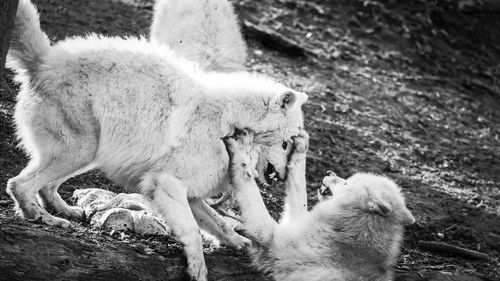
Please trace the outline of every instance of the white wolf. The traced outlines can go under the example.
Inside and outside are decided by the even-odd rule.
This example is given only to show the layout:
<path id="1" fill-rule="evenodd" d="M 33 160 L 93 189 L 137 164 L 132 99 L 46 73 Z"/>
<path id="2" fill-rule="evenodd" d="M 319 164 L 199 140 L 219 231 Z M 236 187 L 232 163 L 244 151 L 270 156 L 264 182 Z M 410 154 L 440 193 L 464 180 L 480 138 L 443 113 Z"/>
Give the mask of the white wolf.
<path id="1" fill-rule="evenodd" d="M 236 128 L 248 128 L 256 133 L 255 144 L 264 148 L 285 142 L 300 131 L 303 125 L 301 106 L 308 96 L 292 90 L 268 78 L 244 73 L 226 74 L 204 73 L 186 61 L 178 59 L 171 51 L 142 39 L 130 38 L 111 38 L 95 35 L 70 38 L 51 46 L 45 33 L 40 29 L 38 12 L 29 0 L 20 0 L 8 58 L 8 66 L 16 71 L 21 87 L 14 116 L 21 144 L 31 158 L 27 167 L 17 176 L 7 182 L 7 191 L 16 203 L 16 208 L 26 218 L 39 218 L 48 225 L 69 226 L 69 221 L 51 215 L 37 201 L 38 195 L 42 205 L 70 218 L 81 218 L 84 214 L 81 209 L 68 206 L 57 193 L 58 186 L 68 178 L 95 168 L 103 170 L 109 178 L 122 185 L 139 191 L 148 198 L 182 243 L 188 260 L 187 273 L 197 280 L 207 280 L 207 272 L 203 256 L 201 239 L 197 223 L 217 229 L 227 227 L 202 199 L 220 192 L 227 184 L 228 155 L 220 138 L 232 134 Z M 282 149 L 283 160 L 275 166 L 281 179 L 286 176 L 287 151 Z M 262 157 L 258 159 L 260 174 L 267 167 Z M 232 229 L 218 231 L 231 233 Z"/>
<path id="2" fill-rule="evenodd" d="M 188 59 L 199 63 L 200 67 L 207 70 L 228 71 L 240 71 L 245 69 L 246 54 L 246 45 L 242 37 L 235 12 L 231 4 L 226 0 L 157 0 L 155 4 L 153 21 L 150 36 L 151 41 L 168 46 L 178 54 Z"/>
<path id="3" fill-rule="evenodd" d="M 386 177 L 369 174 L 356 174 L 345 181 L 331 173 L 323 179 L 323 184 L 332 190 L 333 198 L 321 202 L 308 212 L 305 182 L 305 152 L 307 148 L 307 134 L 302 133 L 294 141 L 295 148 L 290 160 L 288 177 L 285 183 L 287 191 L 285 211 L 280 224 L 276 223 L 270 216 L 266 209 L 252 175 L 252 159 L 246 155 L 244 142 L 228 138 L 225 141 L 230 157 L 230 166 L 232 183 L 235 189 L 233 193 L 241 207 L 243 223 L 242 228 L 253 242 L 250 252 L 255 266 L 262 270 L 271 274 L 275 280 L 298 281 L 306 280 L 323 281 L 385 281 L 394 280 L 392 267 L 399 253 L 404 226 L 414 222 L 414 218 L 405 205 L 405 201 L 397 185 Z"/>
<path id="4" fill-rule="evenodd" d="M 246 44 L 241 34 L 234 8 L 228 0 L 185 0 L 181 1 L 171 0 L 157 0 L 155 4 L 154 13 L 150 36 L 151 41 L 174 51 L 175 55 L 179 55 L 198 64 L 200 68 L 208 71 L 229 72 L 235 72 L 245 70 L 245 62 L 247 57 Z M 259 164 L 262 168 L 266 161 L 270 163 L 276 168 L 280 179 L 284 178 L 287 157 L 290 150 L 288 145 L 290 141 L 284 141 L 280 138 L 276 139 L 273 134 L 261 135 L 256 137 L 267 144 L 259 149 L 260 156 Z M 265 178 L 261 168 L 259 178 Z"/>

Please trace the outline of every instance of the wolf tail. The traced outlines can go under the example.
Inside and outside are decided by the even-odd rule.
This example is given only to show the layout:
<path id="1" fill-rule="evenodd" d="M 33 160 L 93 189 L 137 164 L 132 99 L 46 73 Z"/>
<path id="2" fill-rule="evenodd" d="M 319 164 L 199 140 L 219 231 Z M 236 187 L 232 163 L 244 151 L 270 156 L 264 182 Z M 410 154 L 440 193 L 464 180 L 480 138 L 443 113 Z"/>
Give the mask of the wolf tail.
<path id="1" fill-rule="evenodd" d="M 152 42 L 166 45 L 176 53 L 192 61 L 196 61 L 204 70 L 231 71 L 237 71 L 246 69 L 244 65 L 247 57 L 246 46 L 241 33 L 233 6 L 226 0 L 156 0 L 155 11 L 150 36 Z"/>
<path id="2" fill-rule="evenodd" d="M 33 76 L 41 63 L 43 57 L 48 51 L 50 47 L 50 42 L 46 34 L 41 30 L 40 26 L 39 15 L 35 6 L 28 0 L 20 0 L 18 6 L 15 22 L 15 26 L 12 33 L 12 37 L 7 57 L 7 66 L 19 72 L 26 72 L 29 76 Z"/>

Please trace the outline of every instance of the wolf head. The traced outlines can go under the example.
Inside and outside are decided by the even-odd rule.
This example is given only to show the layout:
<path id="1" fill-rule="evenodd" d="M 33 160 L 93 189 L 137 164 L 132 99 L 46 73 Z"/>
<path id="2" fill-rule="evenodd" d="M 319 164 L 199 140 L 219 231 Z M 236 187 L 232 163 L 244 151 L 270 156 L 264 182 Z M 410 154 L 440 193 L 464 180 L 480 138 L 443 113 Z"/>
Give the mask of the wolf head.
<path id="1" fill-rule="evenodd" d="M 362 173 L 358 173 L 345 180 L 337 176 L 332 172 L 328 172 L 327 176 L 323 180 L 323 185 L 317 193 L 321 202 L 331 198 L 338 202 L 344 206 L 388 219 L 397 224 L 406 225 L 414 224 L 415 220 L 413 216 L 406 206 L 404 197 L 399 188 L 393 181 L 386 177 L 377 175 Z M 331 190 L 331 195 L 325 195 L 325 189 Z"/>
<path id="2" fill-rule="evenodd" d="M 268 113 L 262 122 L 265 124 L 275 124 L 264 131 L 256 131 L 254 142 L 260 147 L 257 169 L 260 180 L 264 180 L 268 184 L 278 180 L 283 181 L 286 177 L 286 168 L 292 147 L 292 137 L 298 134 L 303 127 L 303 120 L 301 106 L 307 99 L 307 95 L 302 93 L 291 90 L 286 90 L 283 92 L 279 93 L 267 102 Z"/>
<path id="3" fill-rule="evenodd" d="M 259 120 L 248 127 L 255 134 L 254 141 L 255 145 L 258 150 L 258 159 L 256 168 L 260 182 L 264 182 L 270 184 L 276 181 L 284 181 L 286 178 L 287 166 L 292 147 L 292 137 L 297 135 L 303 128 L 303 118 L 301 106 L 308 98 L 305 93 L 297 92 L 287 88 L 283 88 L 278 90 L 274 95 L 266 97 L 262 100 L 264 111 L 260 113 Z"/>
<path id="4" fill-rule="evenodd" d="M 302 105 L 309 97 L 304 93 L 292 90 L 273 79 L 259 74 L 242 72 L 231 73 L 197 72 L 196 78 L 208 95 L 209 100 L 204 101 L 204 106 L 223 107 L 223 124 L 222 134 L 232 135 L 236 129 L 244 129 L 253 133 L 255 146 L 259 153 L 257 168 L 260 181 L 264 180 L 270 183 L 273 179 L 282 180 L 286 179 L 286 167 L 291 149 L 291 138 L 303 129 L 303 120 Z"/>

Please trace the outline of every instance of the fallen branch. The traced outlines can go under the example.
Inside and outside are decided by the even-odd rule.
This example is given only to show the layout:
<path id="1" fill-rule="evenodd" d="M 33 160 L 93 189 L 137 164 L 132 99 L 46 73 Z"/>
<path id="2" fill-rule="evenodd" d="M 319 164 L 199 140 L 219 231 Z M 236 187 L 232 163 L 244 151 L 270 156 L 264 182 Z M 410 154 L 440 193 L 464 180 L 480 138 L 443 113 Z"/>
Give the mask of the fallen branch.
<path id="1" fill-rule="evenodd" d="M 0 281 L 42 280 L 119 281 L 145 280 L 183 280 L 186 263 L 178 246 L 163 244 L 164 248 L 157 253 L 147 249 L 149 244 L 134 243 L 131 245 L 96 233 L 91 235 L 83 228 L 73 231 L 63 230 L 32 224 L 14 219 L 9 219 L 0 216 Z M 210 280 L 231 281 L 235 280 L 242 281 L 258 280 L 267 281 L 272 280 L 250 268 L 248 258 L 240 252 L 224 250 L 217 250 L 205 254 Z M 467 280 L 476 281 L 492 279 L 458 275 L 444 279 L 440 272 L 431 270 L 415 272 L 397 272 L 395 281 L 454 280 Z M 423 245 L 431 245 L 432 249 L 440 248 L 434 246 L 436 242 L 424 242 Z"/>
<path id="2" fill-rule="evenodd" d="M 490 258 L 487 254 L 472 250 L 456 246 L 441 242 L 429 241 L 419 241 L 418 244 L 421 248 L 426 250 L 457 255 L 465 258 L 474 259 L 488 260 Z"/>
<path id="3" fill-rule="evenodd" d="M 114 239 L 103 237 L 98 234 L 92 239 L 78 231 L 71 233 L 70 231 L 32 225 L 28 223 L 7 222 L 0 217 L 0 280 L 4 281 L 39 280 L 123 281 L 142 280 L 183 280 L 186 263 L 178 246 L 170 248 L 162 254 L 154 253 L 142 247 L 134 247 Z M 246 281 L 255 280 L 270 280 L 248 266 L 249 261 L 242 253 L 225 250 L 211 252 L 205 255 L 209 274 L 209 280 L 242 280 Z"/>
<path id="4" fill-rule="evenodd" d="M 243 20 L 243 33 L 247 36 L 252 38 L 260 42 L 265 46 L 272 49 L 279 51 L 291 56 L 300 57 L 306 57 L 307 54 L 311 53 L 307 49 L 303 47 L 298 43 L 288 38 L 283 36 L 277 32 L 267 27 L 261 25 L 257 25 L 247 20 Z"/>
<path id="5" fill-rule="evenodd" d="M 464 86 L 474 89 L 480 89 L 487 92 L 487 93 L 497 97 L 500 97 L 500 90 L 497 89 L 493 86 L 488 85 L 480 80 L 478 79 L 468 79 L 464 82 Z"/>
<path id="6" fill-rule="evenodd" d="M 455 272 L 442 272 L 434 270 L 421 269 L 419 270 L 415 270 L 412 272 L 397 272 L 395 277 L 395 281 L 426 281 L 430 280 L 435 281 L 486 281 L 498 280 L 496 279 L 490 279 L 496 277 L 490 276 L 486 276 L 482 275 L 480 276 L 476 274 L 473 275 Z"/>

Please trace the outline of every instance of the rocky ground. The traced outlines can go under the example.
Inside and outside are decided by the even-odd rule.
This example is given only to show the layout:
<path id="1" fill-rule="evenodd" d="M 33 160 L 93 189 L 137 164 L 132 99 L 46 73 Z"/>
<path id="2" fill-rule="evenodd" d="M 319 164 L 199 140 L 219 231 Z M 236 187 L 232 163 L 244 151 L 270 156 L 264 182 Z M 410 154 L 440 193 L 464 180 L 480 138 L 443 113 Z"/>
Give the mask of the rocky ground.
<path id="1" fill-rule="evenodd" d="M 406 273 L 420 273 L 421 280 L 498 280 L 500 276 L 499 256 L 500 248 L 500 1 L 476 1 L 396 0 L 382 1 L 336 0 L 315 0 L 311 1 L 283 0 L 259 1 L 241 0 L 235 2 L 249 46 L 248 69 L 268 74 L 295 88 L 308 93 L 310 97 L 305 108 L 306 128 L 312 137 L 308 159 L 308 176 L 311 205 L 315 204 L 315 191 L 326 170 L 332 170 L 344 178 L 357 171 L 369 171 L 390 175 L 401 185 L 417 221 L 415 225 L 408 227 L 403 253 L 397 265 L 399 280 L 403 280 Z M 95 32 L 114 35 L 147 34 L 152 14 L 150 1 L 38 0 L 43 28 L 54 42 L 69 36 Z M 12 117 L 17 87 L 6 73 L 6 82 L 0 89 L 0 186 L 19 172 L 28 161 L 16 145 Z M 179 248 L 172 240 L 128 235 L 113 235 L 100 242 L 118 245 L 125 239 L 128 244 L 141 245 L 159 254 Z M 60 193 L 69 200 L 74 189 L 93 187 L 117 190 L 112 184 L 95 172 L 73 178 L 60 188 Z M 451 253 L 438 253 L 422 246 L 421 241 L 436 241 L 489 254 L 489 259 L 470 259 Z M 0 218 L 2 223 L 14 225 L 32 224 L 13 218 L 12 203 L 2 187 L 0 191 Z M 263 190 L 267 204 L 275 216 L 280 212 L 283 193 L 279 188 Z M 88 231 L 84 225 L 68 233 L 91 241 L 98 234 Z M 50 228 L 33 225 L 46 231 L 57 231 Z"/>

